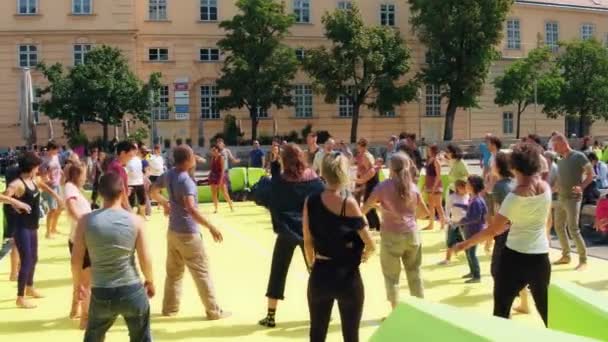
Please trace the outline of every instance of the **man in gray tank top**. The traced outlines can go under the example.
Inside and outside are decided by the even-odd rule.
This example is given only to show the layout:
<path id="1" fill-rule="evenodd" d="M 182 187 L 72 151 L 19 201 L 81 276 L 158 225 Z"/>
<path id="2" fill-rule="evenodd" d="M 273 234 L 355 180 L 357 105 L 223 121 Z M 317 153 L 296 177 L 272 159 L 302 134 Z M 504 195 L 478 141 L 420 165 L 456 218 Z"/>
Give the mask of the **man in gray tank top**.
<path id="1" fill-rule="evenodd" d="M 196 285 L 200 297 L 206 311 L 206 315 L 209 320 L 216 320 L 229 316 L 228 312 L 222 311 L 217 302 L 213 285 L 209 271 L 208 261 L 198 224 L 208 228 L 215 241 L 220 243 L 223 238 L 221 232 L 210 222 L 204 218 L 198 210 L 198 196 L 196 184 L 188 173 L 196 164 L 195 155 L 190 147 L 186 145 L 180 145 L 173 150 L 175 166 L 157 179 L 151 190 L 151 195 L 165 210 L 165 214 L 169 214 L 169 227 L 167 235 L 168 243 L 165 284 L 162 313 L 166 316 L 174 316 L 179 311 L 183 273 L 188 268 Z M 164 188 L 168 189 L 169 199 L 162 196 L 159 191 Z"/>
<path id="2" fill-rule="evenodd" d="M 155 289 L 153 281 L 152 264 L 144 232 L 144 223 L 143 219 L 123 209 L 121 202 L 123 186 L 120 176 L 114 173 L 109 173 L 101 177 L 99 184 L 99 192 L 104 200 L 103 208 L 84 216 L 77 225 L 72 258 L 72 270 L 77 284 L 81 283 L 80 279 L 85 252 L 87 249 L 91 260 L 91 300 L 88 321 L 84 341 L 104 341 L 106 333 L 120 314 L 126 320 L 131 342 L 151 341 L 150 326 L 150 307 L 148 298 L 154 297 Z M 140 268 L 144 278 L 143 284 L 135 264 L 135 253 L 137 253 Z M 85 296 L 89 289 L 82 288 L 78 290 Z"/>

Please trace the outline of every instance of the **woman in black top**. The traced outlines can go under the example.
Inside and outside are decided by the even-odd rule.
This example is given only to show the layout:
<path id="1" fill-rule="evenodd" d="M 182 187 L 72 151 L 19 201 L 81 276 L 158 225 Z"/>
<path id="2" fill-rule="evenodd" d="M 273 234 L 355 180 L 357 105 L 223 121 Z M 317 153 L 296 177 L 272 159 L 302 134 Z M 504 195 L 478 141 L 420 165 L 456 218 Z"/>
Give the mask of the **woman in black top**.
<path id="1" fill-rule="evenodd" d="M 283 147 L 280 162 L 276 154 L 271 164 L 271 170 L 272 178 L 270 182 L 269 196 L 259 203 L 270 210 L 273 229 L 276 234 L 276 239 L 273 252 L 272 261 L 266 296 L 268 300 L 268 309 L 266 317 L 258 322 L 261 326 L 275 327 L 275 317 L 278 301 L 283 300 L 287 274 L 296 247 L 303 249 L 302 224 L 302 211 L 305 200 L 308 196 L 319 193 L 323 190 L 323 183 L 312 169 L 308 167 L 303 151 L 296 144 L 288 144 Z"/>
<path id="2" fill-rule="evenodd" d="M 360 263 L 368 258 L 375 248 L 364 217 L 354 197 L 343 197 L 344 190 L 350 185 L 348 159 L 340 153 L 325 155 L 322 166 L 322 173 L 327 185 L 322 193 L 309 196 L 306 201 L 303 212 L 303 231 L 305 255 L 308 263 L 313 265 L 308 286 L 308 300 L 311 324 L 310 341 L 315 342 L 325 341 L 334 300 L 338 301 L 342 325 L 342 333 L 345 342 L 355 342 L 359 340 L 359 329 L 364 299 L 364 290 L 359 268 Z"/>
<path id="3" fill-rule="evenodd" d="M 18 288 L 16 304 L 18 307 L 27 309 L 36 307 L 35 305 L 25 300 L 25 294 L 31 297 L 38 298 L 42 297 L 33 287 L 33 278 L 37 261 L 38 247 L 37 231 L 39 226 L 40 212 L 40 189 L 50 194 L 56 199 L 59 205 L 62 199 L 43 181 L 37 176 L 39 167 L 41 163 L 41 159 L 32 152 L 26 152 L 19 158 L 20 176 L 9 184 L 4 194 L 28 205 L 32 210 L 18 212 L 13 217 L 15 226 L 14 237 L 14 242 L 19 253 L 20 261 L 20 265 L 18 277 Z"/>

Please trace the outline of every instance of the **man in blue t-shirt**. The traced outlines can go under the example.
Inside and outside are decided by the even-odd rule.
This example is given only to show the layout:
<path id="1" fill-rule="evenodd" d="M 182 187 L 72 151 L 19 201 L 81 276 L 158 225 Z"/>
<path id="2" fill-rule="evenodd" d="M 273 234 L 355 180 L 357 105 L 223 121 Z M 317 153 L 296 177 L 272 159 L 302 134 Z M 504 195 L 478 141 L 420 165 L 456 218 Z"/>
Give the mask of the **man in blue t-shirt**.
<path id="1" fill-rule="evenodd" d="M 263 166 L 264 154 L 265 153 L 261 150 L 259 141 L 255 140 L 253 142 L 253 148 L 250 153 L 249 163 L 249 167 L 262 168 Z"/>

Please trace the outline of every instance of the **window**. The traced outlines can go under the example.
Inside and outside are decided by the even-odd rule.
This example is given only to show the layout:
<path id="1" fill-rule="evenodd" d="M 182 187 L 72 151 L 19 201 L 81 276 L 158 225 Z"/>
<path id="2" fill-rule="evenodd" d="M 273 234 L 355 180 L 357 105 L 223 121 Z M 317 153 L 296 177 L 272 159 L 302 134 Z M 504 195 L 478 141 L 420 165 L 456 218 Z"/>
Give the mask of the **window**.
<path id="1" fill-rule="evenodd" d="M 34 97 L 32 102 L 33 120 L 36 125 L 41 123 L 40 120 L 40 111 L 41 93 L 41 89 L 37 87 L 35 88 L 34 89 Z"/>
<path id="2" fill-rule="evenodd" d="M 352 9 L 352 5 L 351 1 L 339 1 L 337 5 L 337 8 L 341 10 Z"/>
<path id="3" fill-rule="evenodd" d="M 168 61 L 168 49 L 166 48 L 150 48 L 149 51 L 149 61 Z"/>
<path id="4" fill-rule="evenodd" d="M 592 24 L 582 24 L 580 30 L 580 36 L 581 40 L 588 40 L 594 37 L 594 25 Z"/>
<path id="5" fill-rule="evenodd" d="M 167 0 L 149 0 L 149 20 L 156 21 L 168 20 L 167 19 Z"/>
<path id="6" fill-rule="evenodd" d="M 92 14 L 92 0 L 73 0 L 72 7 L 72 13 L 78 15 L 88 15 Z"/>
<path id="7" fill-rule="evenodd" d="M 558 44 L 559 40 L 559 26 L 557 22 L 547 22 L 545 25 L 545 42 L 547 46 L 551 48 L 554 52 L 558 50 L 559 46 Z"/>
<path id="8" fill-rule="evenodd" d="M 393 110 L 384 111 L 380 111 L 379 114 L 380 117 L 395 117 L 396 115 L 394 108 Z"/>
<path id="9" fill-rule="evenodd" d="M 269 117 L 268 110 L 263 108 L 260 106 L 258 106 L 256 112 L 257 118 L 267 118 Z"/>
<path id="10" fill-rule="evenodd" d="M 309 85 L 300 84 L 295 86 L 294 89 L 295 116 L 298 118 L 308 118 L 312 117 L 313 111 L 313 94 L 312 87 Z"/>
<path id="11" fill-rule="evenodd" d="M 38 12 L 38 0 L 18 0 L 18 14 L 25 15 L 37 14 Z"/>
<path id="12" fill-rule="evenodd" d="M 509 135 L 513 134 L 514 126 L 514 120 L 513 113 L 511 112 L 503 112 L 502 116 L 502 120 L 503 134 L 505 135 Z"/>
<path id="13" fill-rule="evenodd" d="M 296 23 L 310 23 L 310 0 L 294 0 L 294 16 L 295 14 Z"/>
<path id="14" fill-rule="evenodd" d="M 339 96 L 339 117 L 352 117 L 354 112 L 354 105 L 352 95 L 354 92 L 354 86 L 348 86 L 345 94 Z"/>
<path id="15" fill-rule="evenodd" d="M 519 19 L 511 19 L 507 21 L 507 49 L 514 49 L 518 50 L 521 48 L 520 29 L 520 23 Z"/>
<path id="16" fill-rule="evenodd" d="M 219 61 L 219 57 L 220 55 L 219 49 L 215 48 L 201 48 L 200 51 L 199 61 Z"/>
<path id="17" fill-rule="evenodd" d="M 395 26 L 395 5 L 391 4 L 381 4 L 380 7 L 380 24 L 383 26 Z"/>
<path id="18" fill-rule="evenodd" d="M 204 119 L 219 119 L 220 115 L 219 111 L 217 107 L 217 101 L 219 94 L 218 88 L 214 85 L 204 85 L 200 87 L 201 99 L 201 117 Z"/>
<path id="19" fill-rule="evenodd" d="M 169 120 L 169 109 L 168 111 L 169 103 L 169 86 L 162 85 L 159 90 L 159 94 L 157 106 L 153 107 L 152 110 L 154 120 Z"/>
<path id="20" fill-rule="evenodd" d="M 37 47 L 34 45 L 19 45 L 19 67 L 36 67 L 38 63 L 38 56 Z"/>
<path id="21" fill-rule="evenodd" d="M 425 100 L 426 108 L 425 115 L 434 117 L 441 116 L 441 95 L 440 91 L 439 86 L 433 85 L 427 85 L 425 93 Z"/>
<path id="22" fill-rule="evenodd" d="M 295 54 L 298 61 L 303 61 L 305 56 L 305 52 L 304 48 L 299 48 L 295 49 Z"/>
<path id="23" fill-rule="evenodd" d="M 218 19 L 218 15 L 217 0 L 200 0 L 200 20 L 203 21 L 217 21 Z"/>
<path id="24" fill-rule="evenodd" d="M 87 53 L 91 50 L 92 46 L 89 44 L 75 44 L 73 47 L 74 64 L 75 66 L 86 63 L 85 62 L 85 58 Z"/>

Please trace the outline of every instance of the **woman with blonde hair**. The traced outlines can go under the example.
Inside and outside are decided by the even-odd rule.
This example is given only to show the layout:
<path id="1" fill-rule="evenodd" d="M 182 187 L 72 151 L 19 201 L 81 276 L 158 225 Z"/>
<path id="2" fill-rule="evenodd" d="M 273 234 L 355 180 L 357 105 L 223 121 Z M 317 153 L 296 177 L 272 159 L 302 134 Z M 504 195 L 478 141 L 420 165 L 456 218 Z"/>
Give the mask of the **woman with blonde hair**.
<path id="1" fill-rule="evenodd" d="M 366 221 L 355 198 L 344 194 L 351 182 L 349 175 L 349 159 L 338 151 L 325 156 L 322 161 L 321 172 L 326 182 L 324 192 L 309 196 L 306 200 L 303 211 L 303 232 L 305 256 L 312 269 L 308 284 L 308 301 L 311 325 L 310 332 L 310 341 L 325 341 L 333 303 L 337 300 L 341 318 L 343 339 L 347 342 L 355 342 L 359 340 L 359 330 L 364 300 L 364 290 L 359 268 L 360 262 L 365 262 L 375 249 Z"/>
<path id="2" fill-rule="evenodd" d="M 423 298 L 423 286 L 420 271 L 422 252 L 421 239 L 416 220 L 418 212 L 420 217 L 428 217 L 429 211 L 416 185 L 412 182 L 411 167 L 412 161 L 404 152 L 398 152 L 392 156 L 390 163 L 390 178 L 379 184 L 374 190 L 364 205 L 362 210 L 364 214 L 379 203 L 382 209 L 381 244 L 380 259 L 386 287 L 387 298 L 393 309 L 397 305 L 399 292 L 399 281 L 402 263 L 405 270 L 411 295 Z"/>
<path id="3" fill-rule="evenodd" d="M 69 250 L 71 255 L 74 248 L 74 240 L 77 223 L 80 218 L 91 212 L 91 208 L 90 204 L 83 194 L 82 189 L 86 181 L 86 165 L 78 163 L 72 163 L 66 170 L 65 176 L 66 180 L 64 187 L 64 202 L 66 206 L 71 227 L 68 244 Z M 90 279 L 90 270 L 91 262 L 86 252 L 82 266 L 81 283 L 73 283 L 72 303 L 69 317 L 72 319 L 80 318 L 80 329 L 86 328 L 88 318 Z M 86 289 L 82 298 L 79 293 L 80 288 Z"/>

